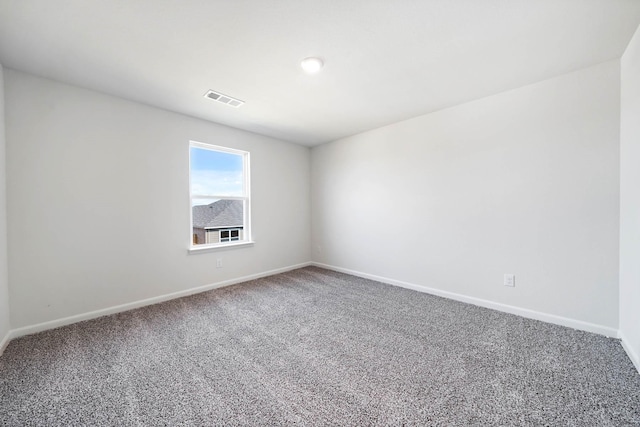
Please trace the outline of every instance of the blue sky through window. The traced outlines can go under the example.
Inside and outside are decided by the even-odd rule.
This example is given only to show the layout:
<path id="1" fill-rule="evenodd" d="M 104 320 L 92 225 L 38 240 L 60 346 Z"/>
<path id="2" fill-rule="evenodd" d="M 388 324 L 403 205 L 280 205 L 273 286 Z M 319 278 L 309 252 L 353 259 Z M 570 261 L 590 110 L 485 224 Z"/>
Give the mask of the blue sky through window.
<path id="1" fill-rule="evenodd" d="M 190 147 L 190 160 L 191 168 L 190 172 L 191 182 L 191 192 L 195 195 L 228 196 L 243 196 L 243 155 L 194 147 Z M 202 200 L 198 200 L 197 204 L 207 204 L 202 202 Z"/>
<path id="2" fill-rule="evenodd" d="M 209 170 L 242 172 L 243 162 L 242 155 L 199 148 L 195 147 L 191 147 L 191 170 Z"/>

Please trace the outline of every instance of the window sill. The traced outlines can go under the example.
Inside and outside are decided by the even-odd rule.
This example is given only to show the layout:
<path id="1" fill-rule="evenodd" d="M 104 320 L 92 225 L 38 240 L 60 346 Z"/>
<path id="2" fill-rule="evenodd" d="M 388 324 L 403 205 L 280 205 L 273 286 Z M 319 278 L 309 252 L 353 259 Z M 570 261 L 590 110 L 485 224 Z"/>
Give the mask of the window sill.
<path id="1" fill-rule="evenodd" d="M 233 243 L 214 245 L 204 245 L 196 247 L 192 247 L 188 248 L 188 253 L 191 254 L 203 253 L 221 250 L 229 249 L 233 249 L 245 247 L 250 247 L 254 245 L 254 241 L 244 241 L 242 242 Z"/>

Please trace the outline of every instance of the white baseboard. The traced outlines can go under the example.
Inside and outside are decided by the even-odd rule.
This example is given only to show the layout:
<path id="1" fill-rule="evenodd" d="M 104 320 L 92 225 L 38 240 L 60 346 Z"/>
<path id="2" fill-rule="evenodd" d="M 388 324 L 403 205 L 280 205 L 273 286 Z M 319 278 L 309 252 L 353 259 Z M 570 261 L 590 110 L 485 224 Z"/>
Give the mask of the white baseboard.
<path id="1" fill-rule="evenodd" d="M 640 358 L 639 356 L 628 343 L 628 342 L 623 332 L 620 331 L 618 335 L 621 341 L 622 346 L 638 372 L 640 374 Z"/>
<path id="2" fill-rule="evenodd" d="M 8 345 L 10 341 L 13 337 L 11 331 L 8 331 L 6 335 L 2 339 L 0 342 L 0 356 L 1 356 Z"/>
<path id="3" fill-rule="evenodd" d="M 316 262 L 312 262 L 311 265 L 364 278 L 373 280 L 442 297 L 500 311 L 550 323 L 599 334 L 609 337 L 618 338 L 618 330 L 614 328 L 536 311 L 464 295 L 392 279 Z"/>
<path id="4" fill-rule="evenodd" d="M 232 285 L 273 275 L 305 267 L 312 264 L 309 262 L 263 272 L 189 289 L 133 302 L 98 310 L 54 320 L 11 330 L 8 335 L 2 342 L 6 346 L 9 340 L 19 337 L 48 330 L 67 325 L 104 316 L 127 311 L 138 308 L 159 303 L 170 300 Z"/>

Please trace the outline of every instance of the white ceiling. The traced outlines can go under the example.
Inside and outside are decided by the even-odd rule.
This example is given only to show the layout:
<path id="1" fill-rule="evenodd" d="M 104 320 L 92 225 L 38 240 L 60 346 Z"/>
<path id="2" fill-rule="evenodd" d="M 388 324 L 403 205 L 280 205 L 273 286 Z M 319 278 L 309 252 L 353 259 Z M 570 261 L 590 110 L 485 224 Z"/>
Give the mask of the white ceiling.
<path id="1" fill-rule="evenodd" d="M 621 56 L 640 20 L 640 0 L 125 0 L 0 0 L 0 63 L 8 67 L 277 138 L 311 146 L 541 80 Z M 315 76 L 305 75 L 299 67 L 300 60 L 313 54 L 325 59 L 325 69 Z M 209 88 L 247 102 L 238 110 L 202 97 Z"/>

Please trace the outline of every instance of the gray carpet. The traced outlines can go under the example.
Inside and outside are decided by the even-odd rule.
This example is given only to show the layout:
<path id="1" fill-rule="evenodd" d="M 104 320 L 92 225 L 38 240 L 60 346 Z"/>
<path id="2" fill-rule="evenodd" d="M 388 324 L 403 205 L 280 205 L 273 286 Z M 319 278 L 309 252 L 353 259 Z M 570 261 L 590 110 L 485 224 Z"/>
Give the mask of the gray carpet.
<path id="1" fill-rule="evenodd" d="M 640 425 L 640 378 L 617 340 L 523 318 L 309 266 L 299 270 L 13 340 L 0 360 L 0 424 L 4 426 L 107 425 L 438 425 L 454 426 L 523 425 L 601 426 Z"/>

